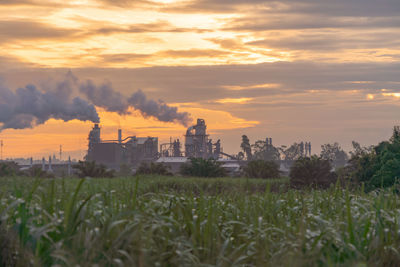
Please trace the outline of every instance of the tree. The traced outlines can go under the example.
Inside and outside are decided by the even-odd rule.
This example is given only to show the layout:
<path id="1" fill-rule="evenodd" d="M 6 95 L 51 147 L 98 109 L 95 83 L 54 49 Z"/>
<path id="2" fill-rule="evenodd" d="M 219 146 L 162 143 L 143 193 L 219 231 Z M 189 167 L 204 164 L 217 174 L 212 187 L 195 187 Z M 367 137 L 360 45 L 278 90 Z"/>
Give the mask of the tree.
<path id="1" fill-rule="evenodd" d="M 136 175 L 144 175 L 142 174 L 151 175 L 158 175 L 171 176 L 172 174 L 167 166 L 162 163 L 156 163 L 152 162 L 149 164 L 145 162 L 142 162 L 136 171 Z"/>
<path id="2" fill-rule="evenodd" d="M 280 155 L 279 150 L 272 145 L 267 143 L 268 142 L 261 140 L 257 140 L 253 146 L 252 144 L 253 154 L 253 159 L 268 161 L 277 161 L 280 159 Z"/>
<path id="3" fill-rule="evenodd" d="M 73 164 L 73 168 L 77 170 L 77 175 L 82 178 L 86 177 L 99 178 L 103 177 L 107 177 L 111 178 L 115 176 L 115 174 L 114 170 L 107 170 L 106 166 L 102 164 L 98 164 L 97 165 L 95 161 L 79 161 L 78 164 L 74 165 Z"/>
<path id="4" fill-rule="evenodd" d="M 296 143 L 296 142 L 293 144 L 288 148 L 285 146 L 281 146 L 279 149 L 283 155 L 283 159 L 286 161 L 293 161 L 298 159 L 304 156 L 304 146 L 302 150 L 302 143 Z"/>
<path id="5" fill-rule="evenodd" d="M 236 156 L 238 160 L 243 160 L 244 158 L 245 157 L 243 152 L 241 151 L 236 155 L 238 156 Z"/>
<path id="6" fill-rule="evenodd" d="M 18 174 L 20 169 L 19 165 L 15 162 L 11 161 L 5 161 L 0 163 L 0 177 L 10 176 L 14 176 Z"/>
<path id="7" fill-rule="evenodd" d="M 194 158 L 190 158 L 190 162 L 182 164 L 180 172 L 184 175 L 202 177 L 221 177 L 226 176 L 226 170 L 220 166 L 222 165 L 222 164 L 213 159 Z"/>
<path id="8" fill-rule="evenodd" d="M 394 127 L 392 136 L 389 141 L 384 141 L 373 147 L 373 149 L 369 148 L 363 148 L 357 143 L 353 141 L 354 152 L 351 153 L 352 156 L 348 164 L 340 173 L 341 179 L 354 184 L 364 183 L 366 192 L 377 188 L 390 187 L 398 183 L 400 178 L 400 140 L 399 129 L 398 127 Z"/>
<path id="9" fill-rule="evenodd" d="M 290 183 L 292 187 L 299 188 L 305 187 L 318 188 L 327 188 L 331 184 L 336 183 L 336 174 L 331 171 L 332 166 L 329 160 L 322 159 L 316 156 L 312 156 L 310 157 L 302 157 L 296 160 L 292 166 L 290 170 Z"/>
<path id="10" fill-rule="evenodd" d="M 276 162 L 272 161 L 256 160 L 255 160 L 248 162 L 248 164 L 243 169 L 243 171 L 246 177 L 253 178 L 262 178 L 266 179 L 271 178 L 276 178 L 280 177 L 279 165 Z"/>
<path id="11" fill-rule="evenodd" d="M 348 161 L 348 157 L 347 153 L 343 150 L 337 142 L 336 142 L 332 144 L 327 144 L 321 145 L 321 150 L 320 157 L 325 160 L 329 160 L 333 165 L 335 168 L 344 166 L 347 162 Z"/>
<path id="12" fill-rule="evenodd" d="M 353 150 L 349 152 L 350 154 L 350 159 L 356 157 L 370 153 L 374 151 L 374 145 L 368 146 L 370 147 L 362 147 L 358 142 L 354 141 L 352 141 L 352 144 Z"/>
<path id="13" fill-rule="evenodd" d="M 249 138 L 245 135 L 243 135 L 242 138 L 241 148 L 245 154 L 247 160 L 251 160 L 252 158 L 252 154 L 250 142 Z"/>
<path id="14" fill-rule="evenodd" d="M 42 178 L 53 178 L 55 177 L 54 173 L 45 171 L 46 170 L 42 170 L 42 167 L 38 166 L 32 166 L 32 167 L 24 171 L 23 174 L 29 176 L 29 177 Z"/>

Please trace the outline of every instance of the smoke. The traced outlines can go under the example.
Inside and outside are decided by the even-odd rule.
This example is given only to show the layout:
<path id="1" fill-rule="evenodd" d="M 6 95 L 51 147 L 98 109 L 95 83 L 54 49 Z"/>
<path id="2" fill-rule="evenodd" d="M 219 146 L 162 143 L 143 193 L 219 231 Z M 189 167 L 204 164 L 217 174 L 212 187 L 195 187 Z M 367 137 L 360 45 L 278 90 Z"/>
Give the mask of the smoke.
<path id="1" fill-rule="evenodd" d="M 185 112 L 179 112 L 177 108 L 168 105 L 164 102 L 160 100 L 156 101 L 151 99 L 148 99 L 141 89 L 134 93 L 128 98 L 115 91 L 110 83 L 105 83 L 99 86 L 97 86 L 90 80 L 80 85 L 80 92 L 85 95 L 90 102 L 97 106 L 105 109 L 108 111 L 117 112 L 120 114 L 129 114 L 129 107 L 132 107 L 140 112 L 144 117 L 153 117 L 160 121 L 167 122 L 176 122 L 186 126 L 192 121 L 189 113 Z"/>
<path id="2" fill-rule="evenodd" d="M 160 100 L 156 101 L 147 98 L 145 94 L 140 90 L 133 94 L 128 98 L 113 89 L 111 84 L 107 83 L 97 86 L 91 81 L 80 82 L 71 72 L 68 72 L 64 80 L 52 86 L 48 83 L 40 90 L 32 84 L 22 88 L 18 88 L 15 92 L 5 87 L 0 85 L 0 131 L 11 128 L 18 129 L 32 128 L 43 123 L 52 118 L 67 121 L 75 119 L 83 121 L 90 121 L 96 123 L 100 121 L 95 106 L 105 108 L 107 111 L 116 112 L 120 114 L 130 114 L 129 106 L 141 112 L 144 117 L 152 117 L 164 122 L 177 122 L 186 126 L 191 121 L 190 114 L 186 112 L 178 112 L 177 107 L 172 107 Z M 79 93 L 83 95 L 83 98 L 77 96 Z"/>
<path id="3" fill-rule="evenodd" d="M 105 108 L 107 111 L 116 112 L 120 114 L 128 114 L 128 110 L 129 106 L 125 98 L 118 92 L 114 91 L 110 83 L 104 83 L 98 87 L 90 80 L 88 80 L 80 85 L 80 92 L 86 96 L 93 104 L 99 107 Z"/>
<path id="4" fill-rule="evenodd" d="M 144 117 L 150 116 L 156 118 L 161 121 L 170 122 L 176 121 L 180 123 L 186 127 L 192 120 L 189 113 L 185 112 L 178 112 L 178 108 L 169 106 L 166 103 L 160 100 L 157 102 L 146 97 L 142 90 L 138 90 L 136 93 L 132 94 L 132 96 L 128 99 L 128 103 L 133 107 L 141 112 Z"/>
<path id="5" fill-rule="evenodd" d="M 94 105 L 79 97 L 73 97 L 73 87 L 76 82 L 73 75 L 67 74 L 66 79 L 55 86 L 55 88 L 51 88 L 46 91 L 40 90 L 33 85 L 28 85 L 23 88 L 19 88 L 14 92 L 7 88 L 0 85 L 0 131 L 11 128 L 18 129 L 30 128 L 44 123 L 51 118 L 67 121 L 75 119 L 86 121 L 99 122 L 99 117 Z"/>

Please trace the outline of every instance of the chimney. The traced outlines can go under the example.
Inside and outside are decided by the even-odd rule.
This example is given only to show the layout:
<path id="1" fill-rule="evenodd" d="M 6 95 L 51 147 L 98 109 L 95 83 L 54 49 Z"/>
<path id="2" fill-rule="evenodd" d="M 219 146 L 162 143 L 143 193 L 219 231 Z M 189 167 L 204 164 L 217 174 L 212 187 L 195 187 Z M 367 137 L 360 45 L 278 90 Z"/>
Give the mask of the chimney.
<path id="1" fill-rule="evenodd" d="M 71 174 L 71 159 L 69 155 L 68 162 L 68 175 L 70 178 Z"/>
<path id="2" fill-rule="evenodd" d="M 48 171 L 51 172 L 52 172 L 52 161 L 51 156 L 49 156 L 49 160 Z"/>
<path id="3" fill-rule="evenodd" d="M 122 142 L 122 130 L 120 129 L 118 129 L 118 143 L 121 144 Z"/>

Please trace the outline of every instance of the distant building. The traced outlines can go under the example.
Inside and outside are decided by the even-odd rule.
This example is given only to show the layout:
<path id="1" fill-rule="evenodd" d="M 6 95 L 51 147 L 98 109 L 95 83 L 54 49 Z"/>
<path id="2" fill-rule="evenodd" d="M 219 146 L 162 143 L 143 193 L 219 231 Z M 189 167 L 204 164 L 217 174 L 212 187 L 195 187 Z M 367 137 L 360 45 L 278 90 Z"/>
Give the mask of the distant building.
<path id="1" fill-rule="evenodd" d="M 122 164 L 126 164 L 136 166 L 140 164 L 140 162 L 146 162 L 155 161 L 158 157 L 158 137 L 142 137 L 130 136 L 122 140 L 122 131 L 118 130 L 118 140 L 101 140 L 101 130 L 98 124 L 95 124 L 89 135 L 89 140 L 87 160 L 94 161 L 104 164 L 109 167 L 118 169 Z"/>

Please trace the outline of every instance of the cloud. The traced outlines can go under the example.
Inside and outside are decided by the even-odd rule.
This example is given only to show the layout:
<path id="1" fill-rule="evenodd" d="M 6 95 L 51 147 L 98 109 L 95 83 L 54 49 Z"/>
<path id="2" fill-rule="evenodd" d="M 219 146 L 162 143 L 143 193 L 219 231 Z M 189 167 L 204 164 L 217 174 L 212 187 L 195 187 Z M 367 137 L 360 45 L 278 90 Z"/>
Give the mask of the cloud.
<path id="1" fill-rule="evenodd" d="M 333 28 L 337 29 L 350 28 L 357 29 L 392 28 L 400 28 L 400 17 L 372 17 L 367 19 L 364 17 L 351 17 L 331 16 L 327 16 L 323 14 L 287 14 L 282 14 L 269 11 L 264 12 L 260 11 L 256 12 L 226 21 L 223 30 L 228 31 L 260 31 L 283 30 L 317 29 L 322 29 Z"/>
<path id="2" fill-rule="evenodd" d="M 120 26 L 122 25 L 111 24 L 111 26 L 108 22 L 106 26 L 97 28 L 95 27 L 89 32 L 92 34 L 102 34 L 109 35 L 107 34 L 128 33 L 145 33 L 168 32 L 178 33 L 189 32 L 195 32 L 200 33 L 212 31 L 208 29 L 178 27 L 165 20 L 159 20 L 154 22 L 148 23 L 140 23 L 128 25 Z M 89 21 L 91 20 L 86 20 L 86 22 L 90 22 L 93 24 L 97 24 L 100 22 Z"/>
<path id="3" fill-rule="evenodd" d="M 211 0 L 196 0 L 190 1 L 185 4 L 179 3 L 180 4 L 166 6 L 165 9 L 171 12 L 202 12 L 225 13 L 233 13 L 260 10 L 265 10 L 271 13 L 292 13 L 315 14 L 322 14 L 330 16 L 357 16 L 361 17 L 372 16 L 396 16 L 400 11 L 400 3 L 396 0 L 383 0 L 379 1 L 371 0 L 321 0 L 317 1 L 311 0 L 278 0 L 274 1 L 258 0 L 221 0 L 217 1 Z"/>
<path id="4" fill-rule="evenodd" d="M 73 29 L 60 28 L 51 26 L 47 24 L 42 23 L 30 20 L 0 20 L 0 43 L 19 40 L 19 41 L 26 40 L 36 40 L 41 39 L 46 40 L 59 39 L 63 39 L 77 37 L 79 32 Z"/>
<path id="5" fill-rule="evenodd" d="M 331 52 L 335 50 L 352 49 L 379 49 L 383 47 L 387 49 L 391 48 L 396 50 L 400 45 L 400 34 L 396 32 L 383 32 L 383 31 L 371 34 L 371 32 L 360 32 L 356 33 L 352 32 L 339 32 L 333 30 L 333 31 L 300 33 L 296 32 L 279 38 L 275 36 L 273 37 L 246 43 L 248 45 L 285 50 L 285 49 L 294 50 L 322 51 Z"/>
<path id="6" fill-rule="evenodd" d="M 206 102 L 226 98 L 236 98 L 247 97 L 258 98 L 264 96 L 306 94 L 310 90 L 327 90 L 332 92 L 346 90 L 362 90 L 368 92 L 384 88 L 391 89 L 396 89 L 400 83 L 398 72 L 400 68 L 400 63 L 396 62 L 382 63 L 371 62 L 359 63 L 326 63 L 304 62 L 277 62 L 245 65 L 190 66 L 135 68 L 131 69 L 95 68 L 79 69 L 74 71 L 79 77 L 90 77 L 95 81 L 103 81 L 106 76 L 122 94 L 129 95 L 133 94 L 132 85 L 136 88 L 142 88 L 150 98 L 161 98 L 169 103 Z M 39 77 L 49 77 L 54 76 L 54 70 L 42 70 L 30 73 Z M 16 83 L 19 75 L 14 70 L 11 75 L 4 73 L 4 77 L 13 77 Z M 65 74 L 65 68 L 58 71 Z"/>

